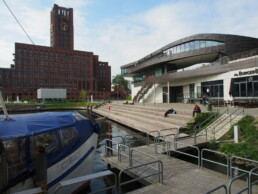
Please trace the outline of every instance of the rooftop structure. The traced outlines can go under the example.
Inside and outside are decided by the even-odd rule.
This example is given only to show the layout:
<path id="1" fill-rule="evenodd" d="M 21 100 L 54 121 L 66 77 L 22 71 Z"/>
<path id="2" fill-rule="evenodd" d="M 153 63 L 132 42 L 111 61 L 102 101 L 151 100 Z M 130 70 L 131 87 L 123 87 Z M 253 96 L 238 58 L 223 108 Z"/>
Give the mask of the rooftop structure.
<path id="1" fill-rule="evenodd" d="M 219 34 L 198 34 L 175 41 L 134 62 L 121 66 L 122 75 L 133 78 L 134 81 L 132 93 L 135 101 L 153 101 L 153 99 L 158 102 L 188 102 L 201 97 L 204 92 L 208 97 L 224 100 L 233 100 L 234 97 L 239 98 L 249 98 L 258 97 L 255 91 L 256 84 L 252 84 L 252 89 L 243 88 L 233 85 L 240 95 L 234 93 L 233 97 L 229 93 L 231 79 L 235 78 L 237 74 L 241 77 L 247 77 L 247 73 L 239 73 L 238 70 L 249 71 L 253 71 L 252 67 L 257 67 L 258 64 L 256 59 L 249 57 L 258 55 L 258 39 L 256 38 L 235 35 Z M 238 90 L 245 90 L 245 93 L 242 93 Z M 256 77 L 251 78 L 256 80 Z"/>

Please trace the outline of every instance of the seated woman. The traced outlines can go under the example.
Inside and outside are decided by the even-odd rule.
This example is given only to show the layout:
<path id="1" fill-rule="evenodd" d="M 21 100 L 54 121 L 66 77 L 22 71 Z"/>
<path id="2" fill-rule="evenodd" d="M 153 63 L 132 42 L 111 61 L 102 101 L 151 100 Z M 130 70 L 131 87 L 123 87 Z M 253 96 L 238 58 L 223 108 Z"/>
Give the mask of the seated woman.
<path id="1" fill-rule="evenodd" d="M 168 114 L 176 114 L 176 112 L 173 108 L 168 110 L 167 110 L 164 115 L 164 117 L 167 117 Z"/>

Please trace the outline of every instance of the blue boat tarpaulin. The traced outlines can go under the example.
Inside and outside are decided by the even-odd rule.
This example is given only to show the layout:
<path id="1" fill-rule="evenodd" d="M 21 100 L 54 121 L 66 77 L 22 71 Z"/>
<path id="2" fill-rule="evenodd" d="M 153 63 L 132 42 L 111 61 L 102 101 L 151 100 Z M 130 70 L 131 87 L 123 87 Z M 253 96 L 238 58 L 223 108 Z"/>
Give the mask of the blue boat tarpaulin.
<path id="1" fill-rule="evenodd" d="M 56 129 L 63 127 L 66 127 L 74 125 L 77 121 L 76 116 L 75 118 L 74 114 L 79 114 L 76 112 L 46 112 L 42 113 L 21 114 L 11 115 L 10 116 L 11 120 L 4 120 L 4 116 L 0 116 L 0 139 L 11 139 L 19 137 L 23 137 L 33 135 L 39 134 Z"/>

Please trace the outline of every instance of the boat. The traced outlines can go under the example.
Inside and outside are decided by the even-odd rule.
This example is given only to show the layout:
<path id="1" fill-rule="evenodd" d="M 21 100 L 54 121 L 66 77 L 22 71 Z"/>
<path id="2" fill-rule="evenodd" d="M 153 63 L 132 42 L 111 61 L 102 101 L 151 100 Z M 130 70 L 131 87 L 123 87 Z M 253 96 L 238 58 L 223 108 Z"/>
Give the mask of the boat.
<path id="1" fill-rule="evenodd" d="M 23 114 L 15 114 L 8 117 L 8 120 L 4 115 L 0 117 L 0 170 L 2 182 L 0 180 L 0 193 L 7 191 L 13 193 L 40 186 L 48 190 L 52 194 L 60 181 L 82 176 L 92 173 L 92 167 L 95 155 L 99 130 L 99 125 L 91 121 L 77 112 L 41 112 L 43 113 Z M 80 186 L 79 184 L 74 187 L 65 188 L 65 193 L 70 193 Z"/>

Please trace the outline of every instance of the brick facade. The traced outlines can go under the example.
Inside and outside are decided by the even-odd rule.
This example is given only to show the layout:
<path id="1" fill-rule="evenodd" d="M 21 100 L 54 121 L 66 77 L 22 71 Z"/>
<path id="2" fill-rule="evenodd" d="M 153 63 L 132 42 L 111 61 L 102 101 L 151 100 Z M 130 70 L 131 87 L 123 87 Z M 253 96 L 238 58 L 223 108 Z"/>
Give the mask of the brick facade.
<path id="1" fill-rule="evenodd" d="M 51 47 L 19 43 L 15 43 L 15 52 L 14 57 L 15 65 L 11 65 L 11 68 L 0 68 L 0 85 L 5 101 L 9 96 L 9 100 L 16 100 L 18 95 L 20 99 L 33 99 L 37 98 L 37 88 L 67 88 L 67 99 L 80 99 L 80 92 L 82 89 L 86 90 L 88 95 L 92 95 L 96 98 L 101 99 L 109 99 L 111 95 L 111 68 L 107 62 L 100 62 L 97 55 L 94 55 L 93 52 L 79 51 L 73 50 L 73 32 L 67 32 L 66 37 L 58 37 L 58 33 L 62 32 L 65 27 L 59 19 L 58 10 L 60 10 L 57 5 L 55 5 L 51 12 L 51 23 L 55 23 L 53 21 L 59 21 L 50 27 L 54 29 L 54 39 L 51 40 Z M 72 9 L 61 8 L 61 10 L 69 11 L 69 20 L 68 29 L 73 30 Z M 60 41 L 65 43 L 63 44 L 59 44 Z M 60 15 L 65 13 L 61 11 Z M 57 18 L 53 19 L 55 15 Z"/>

